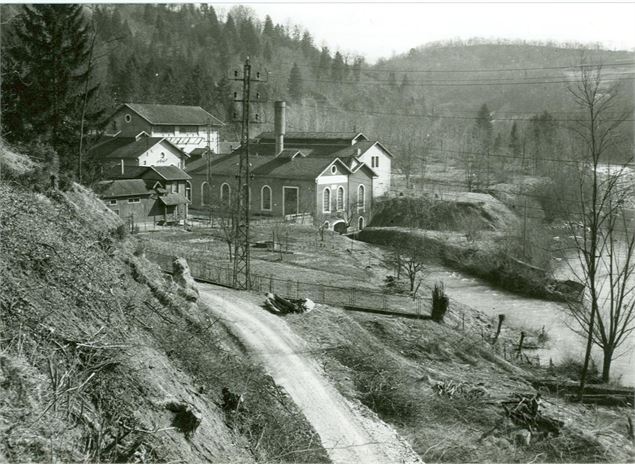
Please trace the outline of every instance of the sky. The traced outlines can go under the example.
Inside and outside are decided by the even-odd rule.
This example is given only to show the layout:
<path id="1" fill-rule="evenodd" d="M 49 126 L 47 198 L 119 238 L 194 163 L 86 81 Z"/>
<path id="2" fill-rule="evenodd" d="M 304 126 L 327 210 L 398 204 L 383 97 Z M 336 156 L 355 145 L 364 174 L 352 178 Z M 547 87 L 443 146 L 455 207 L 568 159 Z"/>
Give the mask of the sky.
<path id="1" fill-rule="evenodd" d="M 252 1 L 240 4 L 253 8 L 261 20 L 268 13 L 276 23 L 297 24 L 309 30 L 314 37 L 316 45 L 327 45 L 330 49 L 363 56 L 372 64 L 379 58 L 407 52 L 411 48 L 433 41 L 453 39 L 496 38 L 567 42 L 601 43 L 605 48 L 635 50 L 635 2 L 530 2 L 433 2 L 427 3 L 395 2 L 357 3 L 349 2 L 281 2 Z M 227 11 L 233 3 L 212 3 L 215 7 Z"/>

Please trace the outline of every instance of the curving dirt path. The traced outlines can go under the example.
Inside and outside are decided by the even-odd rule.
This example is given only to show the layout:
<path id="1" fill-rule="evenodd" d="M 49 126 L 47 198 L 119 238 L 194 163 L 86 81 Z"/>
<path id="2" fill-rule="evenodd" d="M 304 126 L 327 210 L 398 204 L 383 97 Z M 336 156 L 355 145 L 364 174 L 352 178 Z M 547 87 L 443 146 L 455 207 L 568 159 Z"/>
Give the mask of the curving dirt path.
<path id="1" fill-rule="evenodd" d="M 421 463 L 420 459 L 408 444 L 390 427 L 361 405 L 357 405 L 344 398 L 327 379 L 318 364 L 308 353 L 308 347 L 302 339 L 292 332 L 284 320 L 267 312 L 256 304 L 252 295 L 210 285 L 199 283 L 200 299 L 216 316 L 222 317 L 227 325 L 262 362 L 277 384 L 283 387 L 305 415 L 321 438 L 322 443 L 334 463 Z"/>

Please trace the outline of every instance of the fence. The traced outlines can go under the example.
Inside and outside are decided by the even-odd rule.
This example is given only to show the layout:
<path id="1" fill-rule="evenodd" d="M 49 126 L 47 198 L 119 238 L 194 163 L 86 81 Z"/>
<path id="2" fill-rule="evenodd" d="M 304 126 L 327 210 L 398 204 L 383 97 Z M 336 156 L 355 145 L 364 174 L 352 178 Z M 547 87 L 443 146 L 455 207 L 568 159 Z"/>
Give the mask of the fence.
<path id="1" fill-rule="evenodd" d="M 313 282 L 305 282 L 277 278 L 272 275 L 264 275 L 251 273 L 251 289 L 255 291 L 275 293 L 287 298 L 308 298 L 318 303 L 342 307 L 349 309 L 415 318 L 422 318 L 428 315 L 427 301 L 422 298 L 416 298 L 383 292 L 360 287 L 340 287 L 320 284 Z M 228 287 L 233 287 L 233 270 L 230 264 L 220 266 L 209 263 L 193 256 L 183 255 L 187 260 L 193 277 L 198 280 Z M 146 250 L 146 257 L 159 265 L 164 272 L 172 273 L 174 256 Z"/>
<path id="2" fill-rule="evenodd" d="M 287 298 L 309 298 L 315 302 L 340 307 L 350 310 L 417 319 L 429 318 L 429 306 L 426 299 L 419 297 L 415 298 L 382 292 L 360 287 L 341 287 L 276 278 L 272 276 L 251 273 L 251 287 L 253 291 L 274 293 Z M 526 354 L 526 352 L 511 345 L 503 343 L 493 344 L 491 338 L 492 334 L 484 331 L 485 323 L 479 324 L 473 317 L 467 325 L 464 310 L 450 309 L 446 315 L 447 322 L 457 330 L 471 335 L 484 346 L 511 362 L 536 366 L 541 366 L 541 357 L 536 354 Z M 233 269 L 230 263 L 220 266 L 209 263 L 189 253 L 178 253 L 187 259 L 191 274 L 195 279 L 205 282 L 233 288 Z M 163 271 L 172 274 L 175 256 L 146 250 L 146 257 L 158 264 Z"/>

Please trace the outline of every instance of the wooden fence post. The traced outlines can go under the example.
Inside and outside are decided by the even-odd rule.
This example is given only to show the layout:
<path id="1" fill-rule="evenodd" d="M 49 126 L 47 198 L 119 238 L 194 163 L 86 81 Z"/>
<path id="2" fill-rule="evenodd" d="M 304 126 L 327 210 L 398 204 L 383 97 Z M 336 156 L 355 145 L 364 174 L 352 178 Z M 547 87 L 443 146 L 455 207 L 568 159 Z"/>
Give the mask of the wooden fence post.
<path id="1" fill-rule="evenodd" d="M 520 357 L 522 353 L 523 344 L 525 336 L 525 332 L 523 331 L 521 331 L 519 343 L 517 349 L 517 355 L 520 359 Z"/>

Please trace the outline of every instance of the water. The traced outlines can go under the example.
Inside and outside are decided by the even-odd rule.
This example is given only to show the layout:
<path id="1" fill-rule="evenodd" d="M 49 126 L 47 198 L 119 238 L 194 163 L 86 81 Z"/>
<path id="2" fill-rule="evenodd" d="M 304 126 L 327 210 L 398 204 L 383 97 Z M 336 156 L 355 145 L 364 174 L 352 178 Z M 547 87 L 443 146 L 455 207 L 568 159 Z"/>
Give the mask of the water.
<path id="1" fill-rule="evenodd" d="M 483 281 L 438 265 L 432 269 L 430 280 L 443 280 L 448 295 L 459 302 L 477 309 L 490 316 L 496 317 L 500 314 L 505 314 L 505 323 L 519 327 L 538 330 L 544 327 L 549 337 L 548 347 L 536 351 L 542 361 L 552 359 L 555 364 L 568 357 L 583 359 L 586 341 L 569 327 L 575 327 L 575 322 L 567 315 L 566 306 L 562 303 L 534 299 L 495 289 Z M 635 337 L 632 333 L 630 339 L 626 341 L 619 352 L 624 354 L 613 361 L 612 368 L 612 378 L 619 379 L 624 385 L 635 386 L 635 356 L 633 348 L 635 344 Z M 593 356 L 599 368 L 601 367 L 601 349 L 594 347 Z"/>

